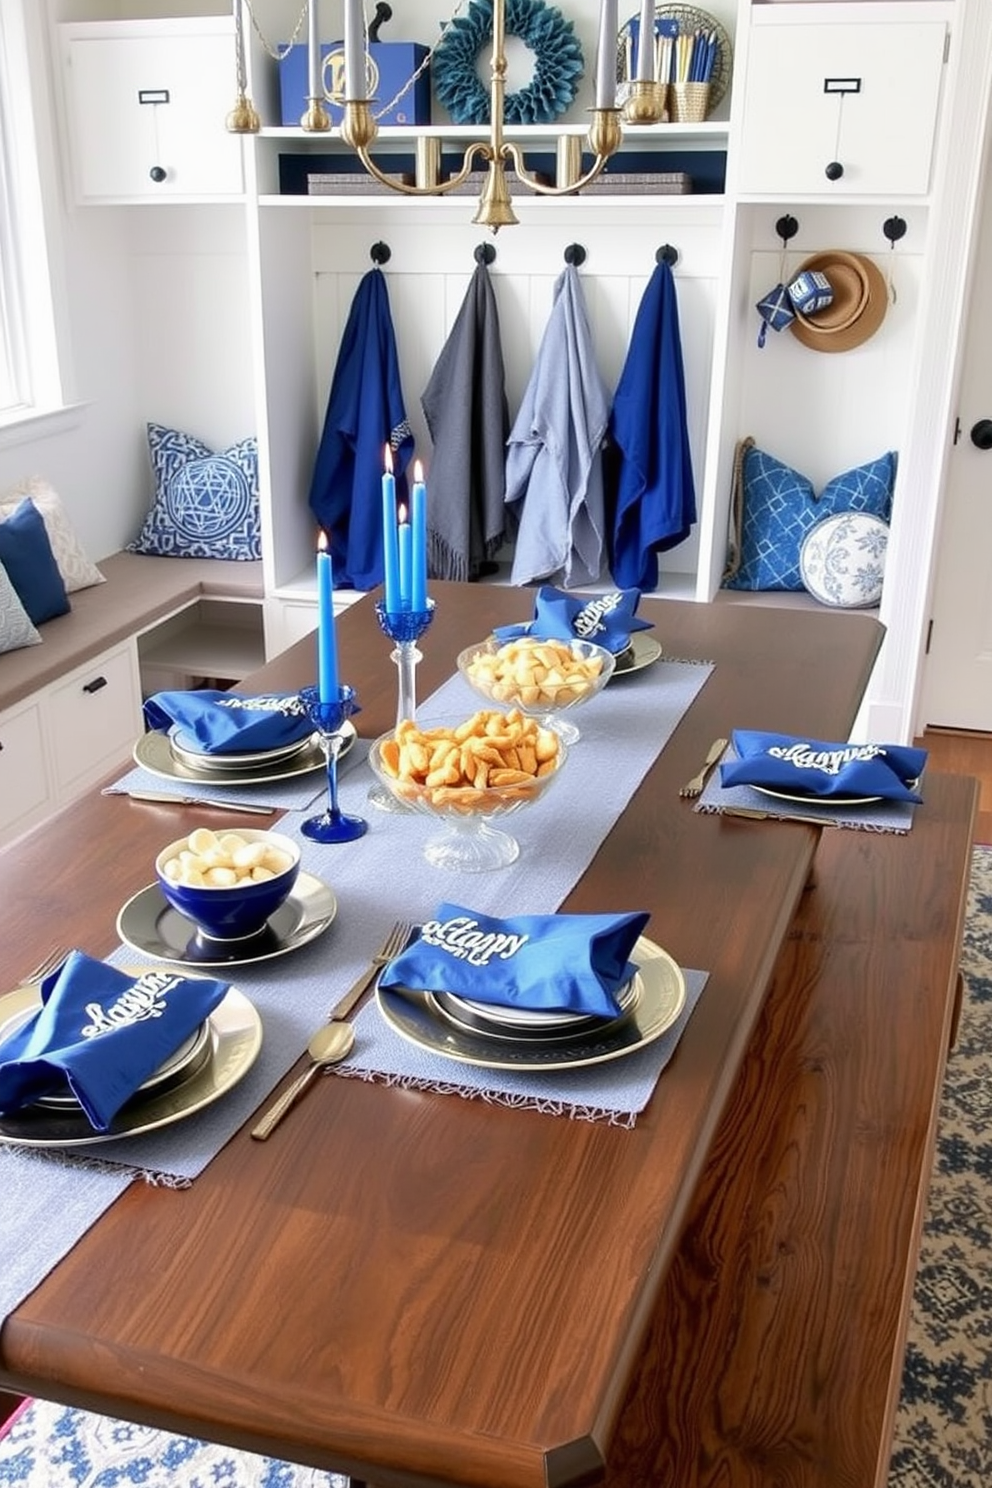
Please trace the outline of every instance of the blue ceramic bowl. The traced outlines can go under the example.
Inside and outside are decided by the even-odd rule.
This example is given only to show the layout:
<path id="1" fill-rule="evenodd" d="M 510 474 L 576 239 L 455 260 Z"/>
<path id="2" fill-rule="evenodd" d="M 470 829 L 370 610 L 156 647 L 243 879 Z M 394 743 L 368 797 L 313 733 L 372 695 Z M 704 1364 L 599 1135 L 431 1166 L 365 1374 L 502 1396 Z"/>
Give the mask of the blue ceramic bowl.
<path id="1" fill-rule="evenodd" d="M 195 833 L 172 842 L 158 854 L 155 864 L 158 883 L 167 902 L 195 925 L 201 937 L 214 941 L 230 941 L 248 938 L 264 930 L 270 917 L 288 897 L 298 876 L 300 861 L 300 848 L 291 838 L 273 832 L 239 827 L 226 831 L 222 830 L 213 834 L 221 845 L 236 836 L 251 850 L 258 851 L 258 846 L 275 849 L 289 857 L 291 866 L 263 881 L 243 879 L 231 886 L 196 885 L 177 881 L 166 872 L 166 864 L 192 849 L 189 844 Z"/>

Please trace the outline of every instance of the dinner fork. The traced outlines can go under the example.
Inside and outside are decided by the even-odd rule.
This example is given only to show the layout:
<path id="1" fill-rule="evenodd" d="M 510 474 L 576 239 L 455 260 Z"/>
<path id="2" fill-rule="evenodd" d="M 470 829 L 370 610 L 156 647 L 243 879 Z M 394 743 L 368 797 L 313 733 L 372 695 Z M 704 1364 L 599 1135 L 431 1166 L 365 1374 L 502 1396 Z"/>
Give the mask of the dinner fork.
<path id="1" fill-rule="evenodd" d="M 718 738 L 712 744 L 707 754 L 703 765 L 697 774 L 679 790 L 680 797 L 693 799 L 698 797 L 702 791 L 709 773 L 727 747 L 728 741 L 723 738 Z"/>
<path id="2" fill-rule="evenodd" d="M 18 986 L 25 987 L 41 981 L 61 964 L 69 953 L 66 949 L 59 947 L 49 952 L 37 965 L 20 979 Z"/>
<path id="3" fill-rule="evenodd" d="M 330 1015 L 331 1020 L 346 1016 L 381 968 L 398 955 L 405 947 L 410 937 L 413 927 L 408 921 L 397 921 L 393 925 L 379 950 L 371 958 L 369 964 L 339 1001 Z"/>

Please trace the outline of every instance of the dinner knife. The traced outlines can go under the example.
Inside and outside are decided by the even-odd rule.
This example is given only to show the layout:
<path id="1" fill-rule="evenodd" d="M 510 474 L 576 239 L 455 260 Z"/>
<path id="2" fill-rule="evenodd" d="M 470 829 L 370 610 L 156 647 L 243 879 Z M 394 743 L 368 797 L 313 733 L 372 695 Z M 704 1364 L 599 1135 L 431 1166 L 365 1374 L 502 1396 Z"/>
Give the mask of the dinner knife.
<path id="1" fill-rule="evenodd" d="M 245 804 L 190 795 L 183 795 L 145 790 L 129 790 L 121 793 L 134 800 L 164 804 L 177 804 L 199 806 L 206 808 L 250 814 L 270 816 L 275 814 L 277 808 L 265 805 Z"/>
<path id="2" fill-rule="evenodd" d="M 797 822 L 826 827 L 840 827 L 844 823 L 835 819 L 788 813 L 779 813 L 747 807 L 723 807 L 720 814 L 753 820 L 773 820 L 787 822 Z"/>

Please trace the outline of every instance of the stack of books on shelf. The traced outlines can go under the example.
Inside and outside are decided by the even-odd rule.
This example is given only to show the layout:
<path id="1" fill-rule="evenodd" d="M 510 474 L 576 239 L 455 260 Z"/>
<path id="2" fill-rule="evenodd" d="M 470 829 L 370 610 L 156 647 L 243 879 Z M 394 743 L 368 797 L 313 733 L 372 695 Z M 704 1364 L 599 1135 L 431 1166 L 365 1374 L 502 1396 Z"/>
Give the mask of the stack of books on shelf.
<path id="1" fill-rule="evenodd" d="M 691 194 L 693 189 L 692 179 L 686 172 L 642 171 L 604 171 L 582 189 L 580 194 Z"/>

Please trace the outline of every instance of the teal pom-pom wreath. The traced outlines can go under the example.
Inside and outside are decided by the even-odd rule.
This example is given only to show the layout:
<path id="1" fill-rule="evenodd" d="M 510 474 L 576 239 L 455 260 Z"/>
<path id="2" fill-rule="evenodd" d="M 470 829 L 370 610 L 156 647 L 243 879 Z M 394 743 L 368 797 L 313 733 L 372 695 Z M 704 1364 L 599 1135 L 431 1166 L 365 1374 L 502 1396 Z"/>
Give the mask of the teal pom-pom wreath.
<path id="1" fill-rule="evenodd" d="M 506 33 L 522 40 L 535 57 L 534 75 L 527 86 L 504 96 L 504 124 L 547 124 L 567 110 L 574 101 L 583 72 L 583 56 L 572 25 L 557 9 L 543 4 L 541 0 L 507 0 L 505 16 Z M 491 95 L 475 70 L 479 53 L 491 41 L 493 28 L 493 0 L 472 0 L 465 16 L 455 17 L 433 52 L 431 67 L 433 84 L 438 99 L 456 124 L 490 123 Z"/>

